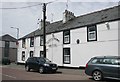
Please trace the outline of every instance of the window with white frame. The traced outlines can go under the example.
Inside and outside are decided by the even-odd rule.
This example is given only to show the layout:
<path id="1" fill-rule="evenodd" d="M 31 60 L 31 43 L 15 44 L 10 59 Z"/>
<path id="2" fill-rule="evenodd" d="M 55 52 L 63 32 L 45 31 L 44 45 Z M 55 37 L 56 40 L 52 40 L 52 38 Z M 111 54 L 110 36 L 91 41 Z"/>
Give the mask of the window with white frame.
<path id="1" fill-rule="evenodd" d="M 25 51 L 22 51 L 22 61 L 25 61 Z"/>
<path id="2" fill-rule="evenodd" d="M 94 26 L 88 26 L 87 29 L 87 41 L 97 41 L 97 29 L 96 25 L 92 25 Z"/>
<path id="3" fill-rule="evenodd" d="M 40 51 L 40 57 L 44 57 L 44 51 Z"/>
<path id="4" fill-rule="evenodd" d="M 70 64 L 70 48 L 63 48 L 63 63 L 66 64 Z"/>
<path id="5" fill-rule="evenodd" d="M 25 44 L 25 39 L 26 38 L 22 39 L 22 48 L 25 48 L 26 42 Z"/>
<path id="6" fill-rule="evenodd" d="M 33 57 L 34 54 L 33 51 L 30 51 L 30 57 Z"/>
<path id="7" fill-rule="evenodd" d="M 40 46 L 43 46 L 43 36 L 40 36 Z"/>
<path id="8" fill-rule="evenodd" d="M 66 44 L 70 44 L 70 30 L 66 30 L 68 31 L 64 31 L 63 34 L 63 43 Z"/>
<path id="9" fill-rule="evenodd" d="M 33 47 L 34 45 L 34 37 L 31 37 L 30 40 L 30 47 Z"/>

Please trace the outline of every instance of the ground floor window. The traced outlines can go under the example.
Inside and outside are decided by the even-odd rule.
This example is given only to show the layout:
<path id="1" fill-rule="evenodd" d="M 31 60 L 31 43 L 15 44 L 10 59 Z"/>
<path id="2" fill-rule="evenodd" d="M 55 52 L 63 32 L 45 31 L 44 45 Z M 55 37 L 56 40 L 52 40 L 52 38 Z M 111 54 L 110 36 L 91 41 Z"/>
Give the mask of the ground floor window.
<path id="1" fill-rule="evenodd" d="M 33 57 L 34 54 L 33 51 L 30 51 L 30 57 Z"/>
<path id="2" fill-rule="evenodd" d="M 66 64 L 70 64 L 70 60 L 71 62 L 70 57 L 70 48 L 63 48 L 63 63 Z"/>
<path id="3" fill-rule="evenodd" d="M 40 57 L 44 57 L 44 52 L 42 51 L 40 51 Z"/>
<path id="4" fill-rule="evenodd" d="M 25 61 L 25 51 L 22 51 L 22 61 Z"/>

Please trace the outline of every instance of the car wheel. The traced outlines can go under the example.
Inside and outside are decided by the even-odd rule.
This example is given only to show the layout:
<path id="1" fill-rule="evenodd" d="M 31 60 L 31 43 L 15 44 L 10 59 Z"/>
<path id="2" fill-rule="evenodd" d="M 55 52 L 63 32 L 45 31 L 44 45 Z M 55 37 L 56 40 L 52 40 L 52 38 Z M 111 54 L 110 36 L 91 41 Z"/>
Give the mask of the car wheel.
<path id="1" fill-rule="evenodd" d="M 44 72 L 44 68 L 42 67 L 39 68 L 39 73 L 42 74 Z"/>
<path id="2" fill-rule="evenodd" d="M 25 68 L 25 69 L 28 73 L 30 70 L 29 66 L 27 65 Z"/>
<path id="3" fill-rule="evenodd" d="M 103 77 L 101 72 L 99 71 L 94 71 L 92 77 L 93 75 L 93 79 L 96 81 L 98 81 L 102 80 Z"/>

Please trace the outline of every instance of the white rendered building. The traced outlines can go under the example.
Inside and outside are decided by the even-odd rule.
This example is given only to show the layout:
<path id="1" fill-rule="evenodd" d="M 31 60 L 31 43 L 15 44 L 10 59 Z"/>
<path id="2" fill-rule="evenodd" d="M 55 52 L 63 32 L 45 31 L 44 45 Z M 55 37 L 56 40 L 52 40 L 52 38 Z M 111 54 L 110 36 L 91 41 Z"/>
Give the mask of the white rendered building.
<path id="1" fill-rule="evenodd" d="M 60 66 L 73 67 L 85 67 L 85 66 L 89 59 L 95 56 L 117 56 L 118 54 L 118 43 L 119 39 L 118 36 L 119 24 L 118 24 L 120 20 L 119 11 L 120 6 L 116 6 L 111 8 L 110 8 L 95 12 L 87 14 L 81 16 L 75 17 L 73 13 L 67 10 L 64 10 L 66 11 L 62 14 L 64 15 L 63 20 L 51 23 L 47 23 L 46 30 L 46 57 L 52 61 L 56 63 Z M 17 56 L 18 63 L 25 63 L 28 57 L 32 57 L 33 56 L 38 57 L 43 56 L 43 33 L 43 29 L 37 29 L 37 30 L 19 39 L 18 58 Z"/>

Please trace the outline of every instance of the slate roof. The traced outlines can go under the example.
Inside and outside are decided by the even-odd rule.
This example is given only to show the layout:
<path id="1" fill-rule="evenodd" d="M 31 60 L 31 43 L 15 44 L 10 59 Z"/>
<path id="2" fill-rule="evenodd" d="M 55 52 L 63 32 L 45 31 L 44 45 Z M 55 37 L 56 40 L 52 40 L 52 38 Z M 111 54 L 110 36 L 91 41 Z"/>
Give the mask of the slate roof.
<path id="1" fill-rule="evenodd" d="M 46 26 L 46 32 L 47 34 L 52 33 L 58 32 L 69 29 L 74 29 L 79 28 L 90 25 L 94 24 L 98 24 L 100 23 L 112 21 L 116 20 L 120 20 L 120 14 L 119 16 L 120 12 L 119 14 L 120 10 L 120 5 L 110 8 L 99 11 L 94 12 L 87 14 L 76 17 L 73 19 L 72 19 L 65 23 L 62 23 L 62 20 L 60 21 L 55 22 L 50 24 Z M 43 34 L 43 29 L 40 30 L 38 29 L 33 32 L 21 38 L 21 39 L 24 38 L 33 37 L 35 34 L 35 36 L 39 36 Z"/>
<path id="2" fill-rule="evenodd" d="M 16 42 L 17 40 L 17 39 L 13 37 L 8 34 L 4 35 L 0 37 L 0 41 L 5 41 Z"/>

